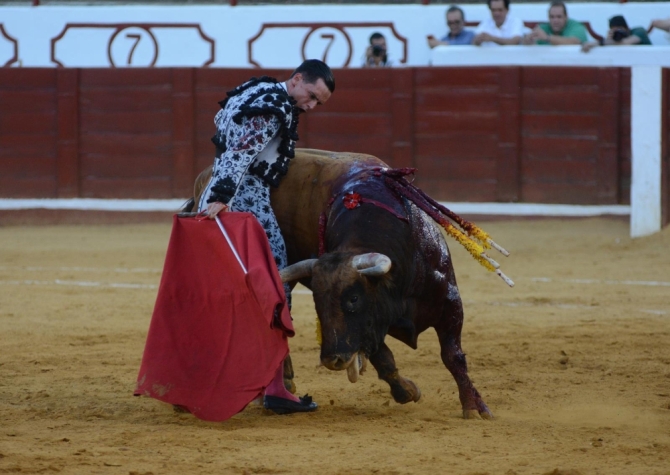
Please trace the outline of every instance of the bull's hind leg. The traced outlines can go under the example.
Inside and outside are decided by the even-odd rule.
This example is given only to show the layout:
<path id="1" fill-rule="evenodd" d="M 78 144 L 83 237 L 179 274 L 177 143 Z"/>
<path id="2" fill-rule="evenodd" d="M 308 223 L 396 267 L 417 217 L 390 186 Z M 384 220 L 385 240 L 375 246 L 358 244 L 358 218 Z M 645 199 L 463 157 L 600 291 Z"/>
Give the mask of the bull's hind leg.
<path id="1" fill-rule="evenodd" d="M 462 406 L 464 419 L 480 417 L 486 419 L 492 419 L 493 415 L 484 402 L 468 376 L 466 359 L 460 344 L 460 327 L 457 332 L 453 327 L 448 329 L 436 329 L 438 334 L 441 347 L 441 357 L 443 362 L 454 378 L 457 384 L 459 392 L 459 396 Z"/>
<path id="2" fill-rule="evenodd" d="M 289 353 L 284 360 L 283 365 L 284 371 L 283 380 L 285 388 L 291 393 L 294 394 L 296 393 L 296 387 L 294 381 L 294 372 L 291 357 Z"/>
<path id="3" fill-rule="evenodd" d="M 401 404 L 407 403 L 411 401 L 417 402 L 421 398 L 421 393 L 418 387 L 410 380 L 400 376 L 392 353 L 385 343 L 382 344 L 378 351 L 370 356 L 369 360 L 376 370 L 380 379 L 386 381 L 390 386 L 392 395 L 395 401 Z"/>

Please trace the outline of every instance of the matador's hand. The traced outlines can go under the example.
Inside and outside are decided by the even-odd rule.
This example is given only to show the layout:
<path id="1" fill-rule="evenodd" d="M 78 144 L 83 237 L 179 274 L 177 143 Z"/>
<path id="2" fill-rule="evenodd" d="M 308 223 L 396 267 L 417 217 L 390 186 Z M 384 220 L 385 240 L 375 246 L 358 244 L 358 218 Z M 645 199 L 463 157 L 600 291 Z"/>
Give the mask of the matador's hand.
<path id="1" fill-rule="evenodd" d="M 207 209 L 207 216 L 209 219 L 213 219 L 221 212 L 226 212 L 229 210 L 229 206 L 220 202 L 213 202 L 208 204 Z"/>

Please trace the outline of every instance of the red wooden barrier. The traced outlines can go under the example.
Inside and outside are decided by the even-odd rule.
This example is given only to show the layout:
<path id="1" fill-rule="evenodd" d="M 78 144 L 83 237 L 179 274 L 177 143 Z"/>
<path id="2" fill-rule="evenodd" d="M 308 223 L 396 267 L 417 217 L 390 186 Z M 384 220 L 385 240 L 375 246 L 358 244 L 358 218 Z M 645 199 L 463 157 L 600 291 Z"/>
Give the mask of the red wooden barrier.
<path id="1" fill-rule="evenodd" d="M 607 204 L 628 203 L 630 183 L 630 72 L 623 68 L 480 67 L 476 68 L 415 68 L 336 71 L 337 91 L 326 105 L 300 118 L 300 147 L 369 153 L 380 157 L 394 167 L 413 166 L 418 168 L 416 183 L 438 200 Z M 89 197 L 164 198 L 189 196 L 196 173 L 213 162 L 213 118 L 226 92 L 253 75 L 266 74 L 285 80 L 290 70 L 253 71 L 245 69 L 34 69 L 6 68 L 0 70 L 0 192 L 1 197 Z M 666 166 L 664 201 L 668 202 L 669 179 Z M 670 94 L 666 94 L 664 116 L 670 114 Z M 670 90 L 665 70 L 665 91 Z M 666 139 L 663 158 L 668 160 Z M 665 138 L 670 135 L 666 119 Z"/>
<path id="2" fill-rule="evenodd" d="M 57 97 L 57 69 L 35 69 L 6 68 L 0 74 L 0 195 L 4 197 L 37 197 L 42 198 L 58 196 L 57 178 L 58 174 L 57 149 L 58 102 Z"/>

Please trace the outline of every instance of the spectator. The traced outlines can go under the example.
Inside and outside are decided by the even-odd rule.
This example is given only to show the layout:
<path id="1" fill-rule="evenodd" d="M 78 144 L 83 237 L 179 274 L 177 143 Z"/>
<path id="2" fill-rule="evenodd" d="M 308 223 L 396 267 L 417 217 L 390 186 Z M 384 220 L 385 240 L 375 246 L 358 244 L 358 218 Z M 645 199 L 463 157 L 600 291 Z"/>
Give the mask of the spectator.
<path id="1" fill-rule="evenodd" d="M 478 46 L 513 45 L 517 45 L 521 43 L 525 28 L 523 22 L 519 19 L 508 15 L 510 0 L 486 0 L 491 12 L 491 18 L 482 21 L 476 29 L 473 44 Z"/>
<path id="2" fill-rule="evenodd" d="M 609 24 L 610 28 L 607 35 L 607 38 L 598 42 L 587 42 L 582 45 L 582 51 L 587 52 L 598 45 L 603 46 L 607 45 L 611 46 L 628 45 L 652 45 L 644 27 L 629 28 L 624 17 L 620 15 L 609 18 Z"/>
<path id="3" fill-rule="evenodd" d="M 670 32 L 670 18 L 666 19 L 656 19 L 652 21 L 650 27 L 653 28 L 657 28 L 665 31 Z"/>
<path id="4" fill-rule="evenodd" d="M 375 32 L 370 36 L 369 41 L 370 45 L 367 47 L 363 67 L 390 67 L 392 64 L 387 51 L 387 46 L 385 38 L 381 33 Z"/>
<path id="5" fill-rule="evenodd" d="M 451 6 L 446 13 L 446 22 L 450 32 L 440 40 L 431 35 L 427 37 L 430 48 L 440 45 L 471 45 L 475 35 L 473 31 L 464 28 L 465 24 L 464 13 L 462 9 L 457 6 Z"/>
<path id="6" fill-rule="evenodd" d="M 556 0 L 551 3 L 549 10 L 549 23 L 543 23 L 536 26 L 530 34 L 524 37 L 524 44 L 553 45 L 578 45 L 587 42 L 587 32 L 585 26 L 581 23 L 572 19 L 568 18 L 566 6 L 562 1 Z"/>

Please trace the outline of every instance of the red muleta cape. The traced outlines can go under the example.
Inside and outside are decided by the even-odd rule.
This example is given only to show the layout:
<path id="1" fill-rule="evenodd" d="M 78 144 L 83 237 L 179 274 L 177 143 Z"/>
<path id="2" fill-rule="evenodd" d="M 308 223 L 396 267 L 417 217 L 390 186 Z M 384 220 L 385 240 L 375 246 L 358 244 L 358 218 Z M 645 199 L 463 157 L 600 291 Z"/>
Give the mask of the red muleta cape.
<path id="1" fill-rule="evenodd" d="M 135 394 L 149 396 L 171 404 L 184 406 L 200 419 L 211 421 L 222 421 L 236 414 L 264 391 L 288 352 L 287 337 L 292 337 L 294 332 L 283 288 L 265 232 L 253 214 L 228 212 L 218 215 L 248 272 L 244 273 L 215 221 L 175 217 L 158 294 L 150 325 Z"/>

